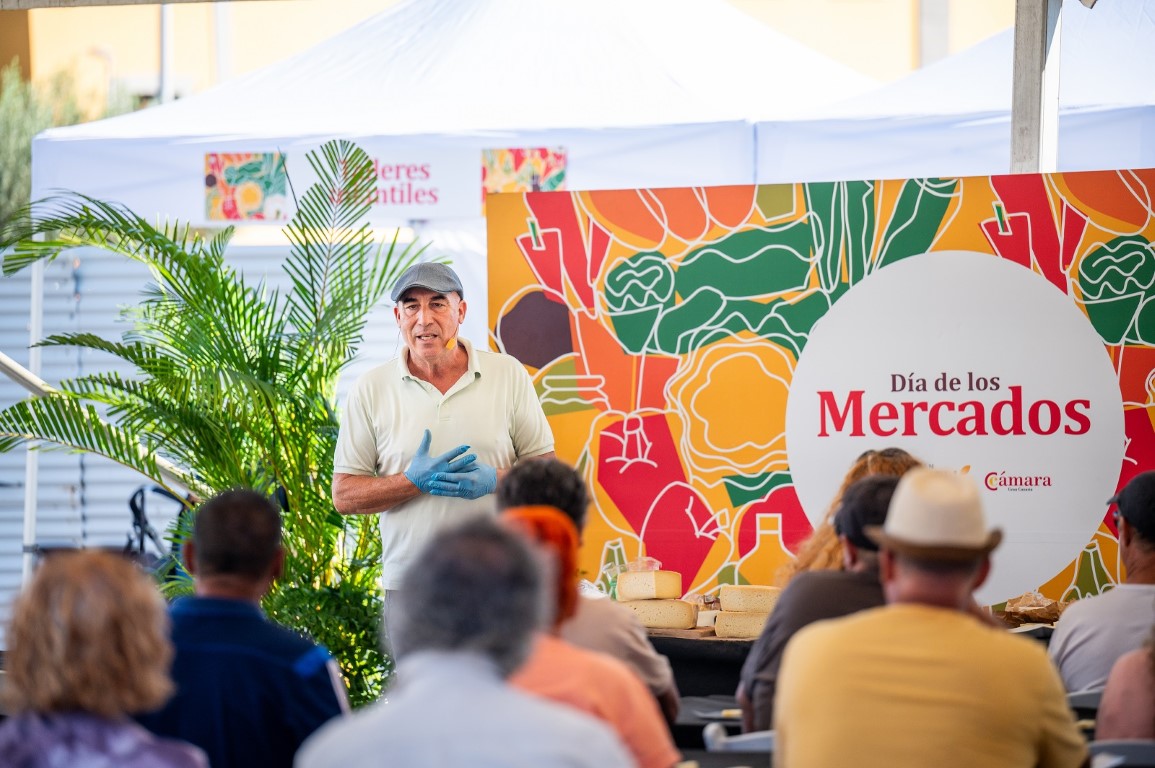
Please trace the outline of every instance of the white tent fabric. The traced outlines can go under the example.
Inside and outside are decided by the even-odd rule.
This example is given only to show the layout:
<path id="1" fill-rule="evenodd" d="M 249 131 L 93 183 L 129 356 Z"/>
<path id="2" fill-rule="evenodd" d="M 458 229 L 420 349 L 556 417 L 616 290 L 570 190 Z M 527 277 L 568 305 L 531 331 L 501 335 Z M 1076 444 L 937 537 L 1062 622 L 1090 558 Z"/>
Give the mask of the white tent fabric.
<path id="1" fill-rule="evenodd" d="M 310 174 L 302 161 L 306 151 L 333 137 L 352 138 L 385 165 L 427 166 L 439 193 L 436 204 L 375 206 L 375 222 L 385 225 L 434 220 L 443 230 L 451 220 L 472 231 L 481 226 L 480 154 L 483 149 L 529 147 L 565 148 L 567 189 L 656 187 L 753 183 L 755 162 L 754 119 L 794 115 L 870 89 L 874 82 L 755 21 L 722 0 L 410 0 L 299 55 L 190 98 L 122 117 L 43 132 L 33 142 L 33 198 L 64 188 L 123 203 L 144 215 L 206 225 L 205 153 L 284 151 L 290 176 L 299 189 Z M 460 265 L 473 295 L 465 334 L 484 341 L 485 259 L 479 254 L 474 263 Z"/>
<path id="2" fill-rule="evenodd" d="M 794 114 L 869 89 L 871 80 L 754 20 L 723 0 L 416 0 L 392 8 L 296 56 L 220 86 L 200 96 L 118 118 L 47 133 L 48 137 L 124 138 L 223 135 L 273 137 L 310 135 L 403 136 L 492 131 L 620 128 L 705 123 Z"/>
<path id="3" fill-rule="evenodd" d="M 1013 30 L 1007 30 L 975 46 L 871 92 L 817 110 L 802 119 L 760 122 L 757 129 L 759 183 L 835 180 L 853 178 L 895 178 L 1002 174 L 1010 171 Z M 1155 0 L 1110 0 L 1090 9 L 1070 0 L 1063 4 L 1060 47 L 1059 171 L 1155 166 L 1155 25 Z"/>

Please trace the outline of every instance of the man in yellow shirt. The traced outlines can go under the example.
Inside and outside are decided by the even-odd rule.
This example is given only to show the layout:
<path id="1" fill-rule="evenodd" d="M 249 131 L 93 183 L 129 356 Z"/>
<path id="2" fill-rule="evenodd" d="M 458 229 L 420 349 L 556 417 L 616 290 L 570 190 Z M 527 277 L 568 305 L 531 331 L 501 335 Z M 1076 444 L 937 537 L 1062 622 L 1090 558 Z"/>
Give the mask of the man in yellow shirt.
<path id="1" fill-rule="evenodd" d="M 1041 645 L 985 624 L 971 612 L 972 595 L 990 573 L 989 553 L 1001 542 L 1001 530 L 988 530 L 977 488 L 969 478 L 941 470 L 918 468 L 904 476 L 894 493 L 884 527 L 867 528 L 867 534 L 881 546 L 881 577 L 887 605 L 844 618 L 815 623 L 797 633 L 786 648 L 779 679 L 775 719 L 776 739 L 775 766 L 818 768 L 853 764 L 860 768 L 901 766 L 1057 768 L 1087 764 L 1087 748 L 1067 705 L 1061 681 Z"/>

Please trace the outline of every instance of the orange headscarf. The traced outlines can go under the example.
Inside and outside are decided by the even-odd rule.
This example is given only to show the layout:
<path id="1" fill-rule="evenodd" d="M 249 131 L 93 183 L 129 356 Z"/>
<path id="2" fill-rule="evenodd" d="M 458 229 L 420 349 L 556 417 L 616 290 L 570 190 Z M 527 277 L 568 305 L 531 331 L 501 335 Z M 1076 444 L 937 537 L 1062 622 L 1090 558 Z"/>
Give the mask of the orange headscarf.
<path id="1" fill-rule="evenodd" d="M 544 547 L 556 557 L 557 570 L 556 579 L 557 612 L 555 620 L 555 627 L 576 613 L 578 594 L 578 570 L 577 565 L 579 542 L 579 535 L 575 525 L 567 515 L 549 505 L 516 507 L 503 511 L 501 517 L 509 522 L 510 526 L 528 536 L 531 540 Z"/>

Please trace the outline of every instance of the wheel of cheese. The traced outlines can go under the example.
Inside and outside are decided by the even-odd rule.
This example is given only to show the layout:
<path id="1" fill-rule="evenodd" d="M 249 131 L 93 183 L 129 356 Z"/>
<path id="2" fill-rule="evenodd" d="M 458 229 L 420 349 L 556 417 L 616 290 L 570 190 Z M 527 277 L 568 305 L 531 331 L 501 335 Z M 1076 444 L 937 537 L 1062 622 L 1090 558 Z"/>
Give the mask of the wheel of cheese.
<path id="1" fill-rule="evenodd" d="M 681 574 L 673 571 L 657 570 L 653 571 L 629 571 L 619 574 L 617 578 L 617 598 L 621 601 L 661 599 L 676 599 L 682 597 L 682 581 Z"/>
<path id="2" fill-rule="evenodd" d="M 721 586 L 719 594 L 720 609 L 724 611 L 732 611 L 770 613 L 777 601 L 782 588 L 756 585 L 731 585 L 727 584 Z"/>
<path id="3" fill-rule="evenodd" d="M 718 612 L 715 622 L 715 635 L 720 638 L 731 638 L 746 639 L 759 637 L 770 613 L 760 612 L 744 612 L 723 610 Z"/>
<path id="4" fill-rule="evenodd" d="M 695 605 L 679 599 L 657 599 L 653 600 L 638 600 L 626 601 L 619 603 L 633 610 L 643 625 L 648 628 L 659 629 L 691 629 L 695 627 L 697 622 L 697 610 Z"/>

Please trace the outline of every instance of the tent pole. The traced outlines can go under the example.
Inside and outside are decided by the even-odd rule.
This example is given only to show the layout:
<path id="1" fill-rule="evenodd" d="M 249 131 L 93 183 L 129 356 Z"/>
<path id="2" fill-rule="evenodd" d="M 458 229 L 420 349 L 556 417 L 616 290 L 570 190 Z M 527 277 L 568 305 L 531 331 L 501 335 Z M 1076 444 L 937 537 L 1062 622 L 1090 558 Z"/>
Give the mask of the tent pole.
<path id="1" fill-rule="evenodd" d="M 173 20 L 173 8 L 166 3 L 160 5 L 159 46 L 159 71 L 158 102 L 162 104 L 172 101 L 174 96 L 173 77 L 173 46 L 175 38 Z"/>
<path id="2" fill-rule="evenodd" d="M 38 453 L 30 445 L 25 451 L 25 464 L 22 549 L 22 584 L 28 584 L 35 562 L 36 537 L 38 508 Z M 35 345 L 41 340 L 43 330 L 44 264 L 41 259 L 32 264 L 30 275 L 29 362 L 29 375 L 38 379 L 41 367 L 41 348 Z"/>
<path id="3" fill-rule="evenodd" d="M 1016 0 L 1015 17 L 1012 116 L 1011 173 L 1053 172 L 1057 170 L 1058 134 L 1058 109 L 1061 25 L 1061 0 Z"/>
<path id="4" fill-rule="evenodd" d="M 918 67 L 924 67 L 949 55 L 949 0 L 920 0 L 918 11 Z"/>

